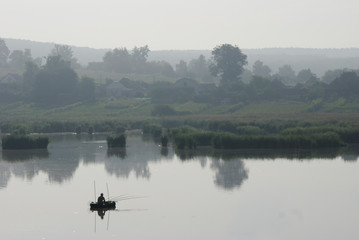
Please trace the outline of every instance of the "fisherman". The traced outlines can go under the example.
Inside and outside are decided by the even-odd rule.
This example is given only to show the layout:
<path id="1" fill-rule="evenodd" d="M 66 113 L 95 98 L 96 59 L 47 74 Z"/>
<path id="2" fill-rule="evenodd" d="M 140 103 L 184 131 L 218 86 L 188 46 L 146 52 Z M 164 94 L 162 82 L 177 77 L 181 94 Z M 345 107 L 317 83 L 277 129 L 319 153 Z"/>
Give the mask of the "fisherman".
<path id="1" fill-rule="evenodd" d="M 98 204 L 105 204 L 105 199 L 103 195 L 103 193 L 101 193 L 101 194 L 98 198 L 98 202 L 97 200 Z"/>

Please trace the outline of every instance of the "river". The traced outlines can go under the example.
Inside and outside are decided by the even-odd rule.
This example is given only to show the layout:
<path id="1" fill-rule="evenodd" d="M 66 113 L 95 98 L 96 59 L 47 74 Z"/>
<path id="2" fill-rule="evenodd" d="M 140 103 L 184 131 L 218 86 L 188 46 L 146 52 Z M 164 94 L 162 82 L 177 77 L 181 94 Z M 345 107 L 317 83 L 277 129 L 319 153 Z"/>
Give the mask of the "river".
<path id="1" fill-rule="evenodd" d="M 357 154 L 334 151 L 271 151 L 265 150 L 215 151 L 208 149 L 200 149 L 196 151 L 175 152 L 172 147 L 162 148 L 155 142 L 140 135 L 127 137 L 127 148 L 119 150 L 108 150 L 104 136 L 51 135 L 51 141 L 47 150 L 17 151 L 2 151 L 0 161 L 0 200 L 2 207 L 0 217 L 0 239 L 157 239 L 317 239 L 359 239 L 357 227 L 359 216 L 359 167 Z M 102 192 L 106 198 L 118 200 L 116 210 L 103 212 L 90 211 L 89 205 Z"/>

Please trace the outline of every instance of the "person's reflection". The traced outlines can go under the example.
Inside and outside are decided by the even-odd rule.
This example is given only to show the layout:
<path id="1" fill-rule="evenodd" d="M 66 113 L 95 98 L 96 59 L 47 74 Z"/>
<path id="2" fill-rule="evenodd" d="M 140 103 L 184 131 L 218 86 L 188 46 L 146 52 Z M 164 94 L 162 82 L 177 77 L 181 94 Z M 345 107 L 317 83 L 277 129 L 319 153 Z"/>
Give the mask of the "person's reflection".
<path id="1" fill-rule="evenodd" d="M 99 217 L 101 217 L 101 219 L 104 219 L 105 214 L 106 210 L 102 209 L 98 209 L 100 210 L 96 210 L 98 214 Z"/>

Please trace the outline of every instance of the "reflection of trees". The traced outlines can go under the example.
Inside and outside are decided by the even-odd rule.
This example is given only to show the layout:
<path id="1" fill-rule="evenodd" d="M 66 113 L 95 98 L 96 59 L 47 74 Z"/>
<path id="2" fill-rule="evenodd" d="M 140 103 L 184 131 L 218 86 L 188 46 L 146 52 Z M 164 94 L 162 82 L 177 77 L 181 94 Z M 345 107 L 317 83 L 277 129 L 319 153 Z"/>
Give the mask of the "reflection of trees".
<path id="1" fill-rule="evenodd" d="M 215 184 L 227 190 L 240 187 L 244 180 L 248 179 L 248 172 L 245 168 L 242 159 L 268 159 L 285 158 L 291 160 L 293 159 L 298 160 L 312 160 L 320 158 L 333 159 L 341 155 L 344 161 L 356 161 L 359 154 L 359 146 L 350 146 L 350 147 L 339 149 L 309 149 L 301 150 L 255 149 L 225 150 L 221 150 L 209 148 L 200 148 L 193 150 L 176 150 L 176 155 L 182 160 L 199 160 L 202 167 L 206 166 L 207 160 L 212 158 L 211 167 L 215 172 Z"/>
<path id="2" fill-rule="evenodd" d="M 105 162 L 105 166 L 107 171 L 111 174 L 115 174 L 118 177 L 124 177 L 128 178 L 131 172 L 133 171 L 137 177 L 149 178 L 150 176 L 150 172 L 147 161 L 144 162 L 140 161 L 131 161 L 133 162 L 126 160 L 127 161 L 122 161 L 116 158 L 111 158 Z"/>
<path id="3" fill-rule="evenodd" d="M 6 187 L 9 180 L 11 176 L 11 171 L 9 171 L 10 166 L 7 166 L 11 164 L 9 164 L 4 162 L 0 162 L 0 189 Z"/>
<path id="4" fill-rule="evenodd" d="M 105 168 L 110 174 L 114 174 L 118 177 L 123 177 L 128 178 L 132 171 L 136 177 L 150 178 L 151 172 L 150 174 L 149 163 L 153 162 L 162 160 L 161 156 L 163 149 L 156 144 L 152 141 L 145 141 L 139 137 L 128 137 L 125 152 L 125 157 L 121 154 L 117 152 L 109 152 L 113 150 L 110 150 L 108 151 L 107 158 L 105 161 Z M 167 149 L 166 153 L 169 160 L 173 155 L 173 152 Z M 120 150 L 114 150 L 115 151 L 119 151 Z"/>
<path id="5" fill-rule="evenodd" d="M 34 158 L 42 159 L 47 158 L 49 157 L 49 153 L 47 149 L 35 149 L 33 150 L 3 150 L 2 153 L 2 159 L 6 161 L 25 161 L 30 160 Z"/>
<path id="6" fill-rule="evenodd" d="M 359 156 L 359 144 L 352 144 L 354 145 L 350 145 L 343 149 L 342 148 L 341 155 L 344 161 L 349 162 L 356 162 Z"/>
<path id="7" fill-rule="evenodd" d="M 38 174 L 40 170 L 39 165 L 37 160 L 49 158 L 49 153 L 47 150 L 39 149 L 35 149 L 33 150 L 2 150 L 2 156 L 3 162 L 0 162 L 0 187 L 6 187 L 9 180 L 12 174 L 17 177 L 23 177 L 21 178 L 31 179 Z"/>
<path id="8" fill-rule="evenodd" d="M 168 149 L 168 147 L 161 147 L 161 155 L 165 157 L 167 157 L 169 152 Z"/>
<path id="9" fill-rule="evenodd" d="M 125 159 L 126 155 L 126 148 L 109 148 L 107 151 L 107 157 L 116 157 L 121 159 Z"/>
<path id="10" fill-rule="evenodd" d="M 333 159 L 339 156 L 344 155 L 359 156 L 359 146 L 353 146 L 345 148 L 318 149 L 250 149 L 240 149 L 230 150 L 224 149 L 202 148 L 197 149 L 193 150 L 176 150 L 176 155 L 182 160 L 186 160 L 195 158 L 199 156 L 205 156 L 212 157 L 216 159 L 226 159 L 224 160 L 233 159 L 243 158 L 249 159 L 253 158 L 258 159 L 272 159 L 281 158 L 301 160 L 309 160 L 313 159 L 322 158 Z"/>
<path id="11" fill-rule="evenodd" d="M 212 168 L 215 172 L 215 184 L 227 190 L 230 190 L 237 187 L 240 187 L 244 180 L 248 179 L 248 171 L 249 170 L 245 169 L 244 164 L 242 160 L 236 159 L 238 160 L 231 160 L 227 161 L 223 160 L 213 160 L 211 164 L 211 170 Z"/>
<path id="12" fill-rule="evenodd" d="M 141 136 L 129 136 L 127 139 L 127 147 L 124 149 L 107 151 L 105 136 L 71 135 L 50 136 L 51 141 L 47 151 L 32 150 L 28 151 L 3 151 L 0 155 L 0 188 L 6 187 L 11 176 L 19 177 L 25 179 L 31 180 L 41 172 L 46 173 L 50 181 L 56 183 L 61 183 L 72 178 L 81 161 L 85 164 L 92 164 L 98 162 L 103 163 L 107 172 L 116 176 L 128 178 L 133 173 L 136 177 L 149 179 L 151 175 L 149 164 L 152 162 L 174 159 L 174 153 L 172 148 L 162 148 L 153 141 L 143 141 Z M 215 150 L 211 148 L 207 148 L 192 150 L 176 151 L 176 155 L 182 160 L 186 160 L 191 159 L 200 163 L 203 168 L 209 165 L 215 174 L 215 184 L 225 189 L 232 189 L 240 186 L 248 177 L 248 173 L 241 159 L 271 159 L 282 158 L 300 160 L 304 159 L 308 160 L 320 158 L 333 159 L 339 156 L 343 156 L 343 161 L 357 161 L 359 154 L 359 146 L 350 146 L 343 149 L 299 150 L 262 150 L 258 149 L 240 150 Z"/>
<path id="13" fill-rule="evenodd" d="M 86 161 L 95 161 L 96 157 L 96 152 L 99 151 L 98 144 L 99 143 L 87 142 L 87 137 L 82 138 L 75 135 L 55 135 L 50 137 L 51 141 L 47 150 L 37 150 L 3 151 L 1 155 L 4 161 L 0 161 L 0 186 L 5 187 L 12 174 L 16 177 L 31 179 L 42 171 L 48 175 L 49 181 L 57 183 L 61 183 L 66 180 L 71 179 L 74 173 L 77 169 L 79 165 L 80 159 L 86 159 Z"/>

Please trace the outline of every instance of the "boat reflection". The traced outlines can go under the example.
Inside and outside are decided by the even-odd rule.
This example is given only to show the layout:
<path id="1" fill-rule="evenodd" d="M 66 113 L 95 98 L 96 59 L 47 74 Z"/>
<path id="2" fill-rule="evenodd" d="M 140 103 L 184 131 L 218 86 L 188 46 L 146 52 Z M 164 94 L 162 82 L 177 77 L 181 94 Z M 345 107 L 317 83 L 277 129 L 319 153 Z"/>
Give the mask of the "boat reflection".
<path id="1" fill-rule="evenodd" d="M 116 211 L 114 207 L 113 209 L 91 209 L 91 212 L 97 212 L 98 217 L 102 219 L 103 220 L 107 211 Z"/>

